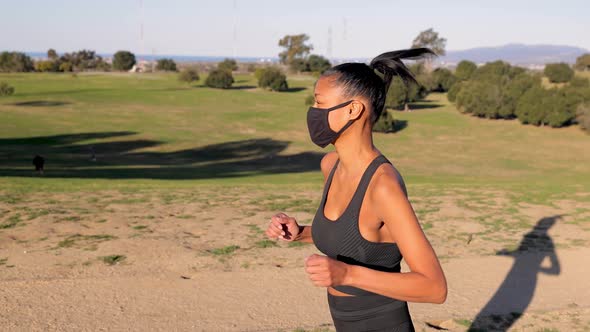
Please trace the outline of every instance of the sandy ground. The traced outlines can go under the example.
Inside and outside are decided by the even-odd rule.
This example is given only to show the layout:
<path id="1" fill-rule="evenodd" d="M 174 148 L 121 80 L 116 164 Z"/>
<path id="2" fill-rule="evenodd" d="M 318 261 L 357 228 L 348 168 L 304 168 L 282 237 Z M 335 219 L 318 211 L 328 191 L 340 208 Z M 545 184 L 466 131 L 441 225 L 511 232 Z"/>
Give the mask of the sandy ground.
<path id="1" fill-rule="evenodd" d="M 130 194 L 113 191 L 79 195 L 55 194 L 50 199 L 33 196 L 0 200 L 0 225 L 14 224 L 0 230 L 0 331 L 147 331 L 334 331 L 327 304 L 326 289 L 314 287 L 305 274 L 303 259 L 313 253 L 322 254 L 312 245 L 294 245 L 283 242 L 265 241 L 262 232 L 271 213 L 282 207 L 315 204 L 315 193 L 300 197 L 246 197 L 239 192 L 223 193 Z M 498 193 L 487 207 L 464 205 L 460 193 L 439 197 L 435 207 L 431 200 L 416 198 L 414 209 L 432 212 L 422 214 L 421 223 L 430 224 L 426 232 L 441 260 L 449 285 L 448 300 L 443 304 L 410 303 L 410 308 L 417 331 L 466 331 L 473 321 L 489 330 L 532 331 L 590 331 L 590 289 L 586 274 L 590 261 L 587 202 L 559 201 L 552 206 L 520 205 L 517 213 L 506 215 L 504 224 L 493 224 L 483 217 L 479 223 L 472 221 L 494 212 L 504 198 Z M 305 224 L 310 220 L 312 210 L 294 210 L 293 214 Z"/>

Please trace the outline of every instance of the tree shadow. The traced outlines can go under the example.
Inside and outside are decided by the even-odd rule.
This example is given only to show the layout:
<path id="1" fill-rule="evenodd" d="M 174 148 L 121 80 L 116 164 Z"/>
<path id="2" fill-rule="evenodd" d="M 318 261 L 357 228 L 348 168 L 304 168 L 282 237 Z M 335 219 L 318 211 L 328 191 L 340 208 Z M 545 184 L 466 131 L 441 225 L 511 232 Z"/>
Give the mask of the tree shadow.
<path id="1" fill-rule="evenodd" d="M 256 89 L 257 87 L 258 86 L 250 85 L 241 85 L 239 86 L 232 86 L 226 89 L 227 90 L 239 90 Z"/>
<path id="2" fill-rule="evenodd" d="M 298 92 L 306 90 L 308 88 L 302 87 L 291 87 L 293 88 L 289 88 L 281 92 Z"/>
<path id="3" fill-rule="evenodd" d="M 407 128 L 408 124 L 408 120 L 394 119 L 393 132 L 397 132 Z"/>
<path id="4" fill-rule="evenodd" d="M 98 92 L 106 92 L 115 91 L 115 89 L 107 88 L 99 89 L 101 88 L 87 88 L 89 89 L 66 90 L 47 91 L 31 92 L 18 92 L 18 97 L 37 96 L 63 95 L 80 94 Z"/>
<path id="5" fill-rule="evenodd" d="M 434 103 L 416 102 L 418 103 L 412 103 L 408 104 L 409 109 L 413 110 L 428 109 L 438 108 L 443 106 L 442 104 Z"/>
<path id="6" fill-rule="evenodd" d="M 41 155 L 45 160 L 44 177 L 77 178 L 98 178 L 119 179 L 128 178 L 173 179 L 194 179 L 240 177 L 267 174 L 294 173 L 319 170 L 319 164 L 324 153 L 308 152 L 287 155 L 281 154 L 291 142 L 264 138 L 251 139 L 214 144 L 170 152 L 146 151 L 140 150 L 154 148 L 164 144 L 160 141 L 141 139 L 123 139 L 137 132 L 124 131 L 117 132 L 86 133 L 38 137 L 0 139 L 0 176 L 34 176 L 32 161 L 34 155 Z M 93 139 L 109 139 L 105 142 L 87 143 L 82 142 Z"/>
<path id="7" fill-rule="evenodd" d="M 524 235 L 518 248 L 514 250 L 502 249 L 495 254 L 499 255 L 510 256 L 514 258 L 513 265 L 500 286 L 492 297 L 480 311 L 467 331 L 507 331 L 520 317 L 526 310 L 532 300 L 537 284 L 537 277 L 540 272 L 552 275 L 559 275 L 561 271 L 560 265 L 552 239 L 546 232 L 564 215 L 555 215 L 540 219 L 531 231 Z M 547 256 L 551 264 L 549 267 L 540 266 Z"/>
<path id="8" fill-rule="evenodd" d="M 33 101 L 28 101 L 9 104 L 8 105 L 15 106 L 19 106 L 38 107 L 46 107 L 59 106 L 71 104 L 70 102 L 57 101 L 41 100 L 35 100 Z"/>

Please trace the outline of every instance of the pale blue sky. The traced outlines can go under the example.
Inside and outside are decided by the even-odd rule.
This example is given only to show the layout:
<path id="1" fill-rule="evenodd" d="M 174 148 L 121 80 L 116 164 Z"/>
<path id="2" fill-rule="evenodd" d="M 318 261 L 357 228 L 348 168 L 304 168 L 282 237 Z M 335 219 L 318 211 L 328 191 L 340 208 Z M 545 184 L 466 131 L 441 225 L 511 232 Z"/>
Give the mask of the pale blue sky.
<path id="1" fill-rule="evenodd" d="M 571 45 L 590 49 L 590 37 L 589 0 L 536 1 L 504 0 L 487 1 L 467 0 L 445 1 L 425 0 L 415 1 L 355 0 L 303 0 L 295 1 L 263 0 L 214 0 L 210 1 L 168 0 L 143 0 L 144 14 L 144 53 L 184 55 L 233 56 L 276 57 L 279 51 L 278 40 L 286 34 L 307 33 L 314 48 L 313 53 L 328 55 L 329 28 L 332 30 L 332 57 L 371 57 L 383 51 L 409 47 L 414 37 L 421 31 L 431 27 L 447 40 L 447 50 L 457 50 L 483 46 L 497 46 L 511 43 Z M 123 48 L 140 53 L 140 0 L 105 0 L 97 1 L 75 0 L 0 0 L 0 50 L 39 51 L 55 48 L 59 53 L 85 48 L 106 54 Z M 234 21 L 236 30 L 234 39 Z"/>

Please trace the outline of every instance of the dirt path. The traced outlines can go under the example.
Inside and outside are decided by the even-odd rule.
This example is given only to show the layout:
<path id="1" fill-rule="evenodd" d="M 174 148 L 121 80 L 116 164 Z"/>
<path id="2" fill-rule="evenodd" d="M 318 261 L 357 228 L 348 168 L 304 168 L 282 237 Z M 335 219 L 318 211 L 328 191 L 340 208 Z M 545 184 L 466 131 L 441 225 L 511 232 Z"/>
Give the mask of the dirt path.
<path id="1" fill-rule="evenodd" d="M 332 327 L 326 300 L 325 288 L 313 287 L 307 279 L 302 265 L 297 267 L 224 272 L 212 271 L 185 273 L 171 269 L 152 274 L 126 271 L 123 265 L 118 273 L 109 275 L 109 267 L 98 267 L 89 275 L 36 280 L 0 280 L 0 328 L 7 331 L 75 330 L 79 331 L 118 330 L 267 331 L 291 331 L 297 328 Z M 524 315 L 512 326 L 511 330 L 537 331 L 540 323 L 564 331 L 577 330 L 581 331 L 590 328 L 590 290 L 585 272 L 590 264 L 590 248 L 559 250 L 558 255 L 560 270 L 558 275 L 538 274 L 533 295 Z M 513 267 L 514 258 L 501 256 L 454 259 L 443 264 L 448 279 L 449 295 L 446 303 L 442 305 L 411 303 L 410 308 L 417 330 L 432 330 L 424 322 L 441 322 L 453 331 L 462 331 L 467 328 L 449 319 L 473 319 L 486 304 Z M 559 317 L 570 316 L 569 320 L 562 321 L 551 319 L 548 323 L 542 314 Z M 522 262 L 533 261 L 532 254 L 523 254 Z M 542 266 L 548 265 L 548 260 L 543 260 Z M 530 324 L 537 329 L 525 329 Z M 523 284 L 529 280 L 518 280 Z"/>

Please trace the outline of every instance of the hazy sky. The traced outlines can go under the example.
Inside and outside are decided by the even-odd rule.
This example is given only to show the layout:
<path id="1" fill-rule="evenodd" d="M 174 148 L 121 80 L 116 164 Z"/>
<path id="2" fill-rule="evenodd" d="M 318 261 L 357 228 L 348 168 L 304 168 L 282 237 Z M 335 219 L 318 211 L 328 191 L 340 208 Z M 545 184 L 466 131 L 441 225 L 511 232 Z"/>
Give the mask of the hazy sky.
<path id="1" fill-rule="evenodd" d="M 276 57 L 279 51 L 278 40 L 286 34 L 307 33 L 314 48 L 313 53 L 328 55 L 331 28 L 331 56 L 336 57 L 371 57 L 383 51 L 409 47 L 415 36 L 421 31 L 431 27 L 447 40 L 447 50 L 457 50 L 483 46 L 497 46 L 511 43 L 571 45 L 590 49 L 590 20 L 588 16 L 590 0 L 533 1 L 515 0 L 506 1 L 452 0 L 387 1 L 383 0 L 305 0 L 291 1 L 269 0 L 199 0 L 143 0 L 144 41 L 143 50 L 145 54 L 158 54 L 222 56 L 239 56 Z M 0 0 L 0 50 L 39 51 L 55 48 L 59 53 L 86 48 L 102 53 L 108 53 L 123 49 L 138 53 L 142 50 L 140 39 L 140 0 L 36 0 Z"/>

